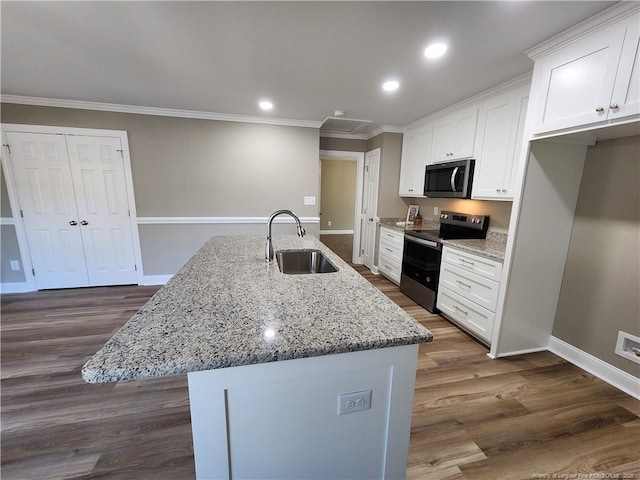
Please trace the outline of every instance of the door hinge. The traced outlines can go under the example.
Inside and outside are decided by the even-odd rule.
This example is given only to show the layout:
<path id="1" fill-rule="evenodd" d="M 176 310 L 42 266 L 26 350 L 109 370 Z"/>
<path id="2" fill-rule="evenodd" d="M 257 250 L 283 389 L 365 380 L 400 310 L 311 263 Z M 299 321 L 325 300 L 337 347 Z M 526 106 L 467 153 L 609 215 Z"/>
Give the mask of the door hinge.
<path id="1" fill-rule="evenodd" d="M 20 216 L 23 218 L 24 217 L 23 212 L 24 211 L 20 210 Z"/>
<path id="2" fill-rule="evenodd" d="M 31 269 L 33 277 L 34 275 L 35 277 L 35 270 L 33 269 Z"/>
<path id="3" fill-rule="evenodd" d="M 8 144 L 3 144 L 3 147 L 4 145 L 7 149 L 9 154 L 11 154 L 11 146 Z"/>
<path id="4" fill-rule="evenodd" d="M 134 266 L 135 271 L 137 271 L 137 266 L 135 263 Z"/>
<path id="5" fill-rule="evenodd" d="M 129 209 L 128 212 L 128 216 L 131 217 L 131 214 Z"/>
<path id="6" fill-rule="evenodd" d="M 122 160 L 123 158 L 123 150 L 121 149 L 116 149 L 116 151 L 120 152 L 121 156 Z"/>

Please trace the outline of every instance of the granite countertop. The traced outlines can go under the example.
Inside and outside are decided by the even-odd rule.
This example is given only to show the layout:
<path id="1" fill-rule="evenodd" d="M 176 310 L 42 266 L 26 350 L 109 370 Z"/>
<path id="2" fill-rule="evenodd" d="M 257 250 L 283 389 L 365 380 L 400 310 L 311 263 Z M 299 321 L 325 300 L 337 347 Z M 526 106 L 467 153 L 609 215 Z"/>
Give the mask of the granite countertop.
<path id="1" fill-rule="evenodd" d="M 506 248 L 507 234 L 496 232 L 488 231 L 486 239 L 471 239 L 449 240 L 442 240 L 443 244 L 501 262 L 503 262 Z M 407 231 L 438 230 L 440 227 L 439 221 L 423 220 L 422 225 L 418 227 L 411 225 L 405 227 L 403 218 L 380 218 L 380 225 L 386 227 L 395 229 L 402 232 Z M 402 222 L 402 226 L 397 224 Z"/>
<path id="2" fill-rule="evenodd" d="M 507 235 L 502 233 L 488 231 L 486 239 L 470 239 L 448 240 L 442 240 L 443 245 L 449 246 L 497 261 L 503 262 L 506 248 Z"/>
<path id="3" fill-rule="evenodd" d="M 431 333 L 314 237 L 279 236 L 273 238 L 274 250 L 316 248 L 322 251 L 340 271 L 334 273 L 299 275 L 287 275 L 280 272 L 276 262 L 267 265 L 263 257 L 265 237 L 252 236 L 212 237 L 81 369 L 84 380 L 91 383 L 112 382 L 222 368 L 428 342 L 432 340 Z"/>

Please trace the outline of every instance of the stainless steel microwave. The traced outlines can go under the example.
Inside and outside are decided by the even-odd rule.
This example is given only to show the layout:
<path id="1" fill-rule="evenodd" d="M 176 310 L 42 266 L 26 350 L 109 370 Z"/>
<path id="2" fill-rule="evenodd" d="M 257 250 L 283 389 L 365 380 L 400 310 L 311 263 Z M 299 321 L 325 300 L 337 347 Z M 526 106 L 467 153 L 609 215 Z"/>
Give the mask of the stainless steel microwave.
<path id="1" fill-rule="evenodd" d="M 439 163 L 426 166 L 424 188 L 424 196 L 434 198 L 471 198 L 473 177 L 475 160 L 471 159 Z"/>

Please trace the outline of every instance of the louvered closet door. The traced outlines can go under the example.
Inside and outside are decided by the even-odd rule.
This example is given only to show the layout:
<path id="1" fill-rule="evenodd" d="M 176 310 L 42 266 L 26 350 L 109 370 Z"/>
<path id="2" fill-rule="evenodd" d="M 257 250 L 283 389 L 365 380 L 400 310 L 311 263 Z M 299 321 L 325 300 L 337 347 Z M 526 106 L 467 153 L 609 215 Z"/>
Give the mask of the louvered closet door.
<path id="1" fill-rule="evenodd" d="M 7 132 L 7 139 L 11 147 L 10 158 L 29 246 L 32 264 L 35 271 L 36 287 L 40 289 L 87 286 L 89 281 L 86 266 L 83 246 L 66 143 L 64 135 L 20 133 Z"/>
<path id="2" fill-rule="evenodd" d="M 70 163 L 76 197 L 76 201 L 89 281 L 91 286 L 137 283 L 137 274 L 135 268 L 135 260 L 123 159 L 121 154 L 122 148 L 119 138 L 78 136 L 70 134 L 67 138 Z"/>

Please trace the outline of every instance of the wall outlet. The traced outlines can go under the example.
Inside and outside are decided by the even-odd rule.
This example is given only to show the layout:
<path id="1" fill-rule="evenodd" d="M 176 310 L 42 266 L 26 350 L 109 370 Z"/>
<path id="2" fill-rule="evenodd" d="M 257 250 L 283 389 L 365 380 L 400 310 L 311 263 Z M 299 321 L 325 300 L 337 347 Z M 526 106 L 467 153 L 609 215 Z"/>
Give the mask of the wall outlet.
<path id="1" fill-rule="evenodd" d="M 20 264 L 18 260 L 11 260 L 10 263 L 10 267 L 12 271 L 19 271 L 20 269 Z"/>
<path id="2" fill-rule="evenodd" d="M 360 411 L 366 410 L 371 408 L 371 403 L 372 391 L 370 390 L 341 394 L 338 395 L 338 415 L 353 413 Z"/>
<path id="3" fill-rule="evenodd" d="M 433 215 L 436 216 L 438 215 L 438 207 L 433 207 Z"/>
<path id="4" fill-rule="evenodd" d="M 314 196 L 305 196 L 304 199 L 304 205 L 316 205 L 316 197 Z"/>
<path id="5" fill-rule="evenodd" d="M 328 221 L 328 226 L 331 226 L 332 225 L 332 221 Z"/>

